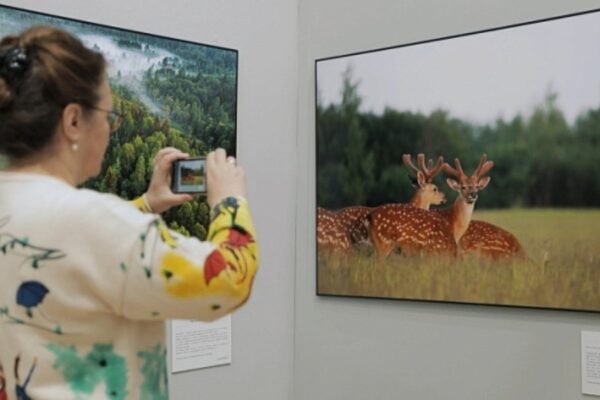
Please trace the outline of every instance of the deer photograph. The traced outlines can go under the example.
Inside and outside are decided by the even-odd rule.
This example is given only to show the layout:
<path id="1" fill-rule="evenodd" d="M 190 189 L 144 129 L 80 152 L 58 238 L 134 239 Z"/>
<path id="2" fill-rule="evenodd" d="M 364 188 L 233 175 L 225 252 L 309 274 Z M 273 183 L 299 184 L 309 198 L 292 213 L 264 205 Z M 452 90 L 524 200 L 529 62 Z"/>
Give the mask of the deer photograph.
<path id="1" fill-rule="evenodd" d="M 317 294 L 561 309 L 600 312 L 600 105 L 596 88 L 600 87 L 600 58 L 594 38 L 600 37 L 600 11 L 470 33 L 316 60 L 316 196 L 315 225 Z M 577 45 L 563 39 L 567 37 L 577 37 Z"/>

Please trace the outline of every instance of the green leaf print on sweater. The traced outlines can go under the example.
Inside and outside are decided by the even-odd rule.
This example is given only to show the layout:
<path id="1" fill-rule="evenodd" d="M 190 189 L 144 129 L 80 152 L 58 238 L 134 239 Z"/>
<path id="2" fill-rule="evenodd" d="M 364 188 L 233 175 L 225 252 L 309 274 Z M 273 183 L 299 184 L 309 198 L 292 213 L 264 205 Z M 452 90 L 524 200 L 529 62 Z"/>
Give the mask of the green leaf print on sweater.
<path id="1" fill-rule="evenodd" d="M 67 255 L 59 250 L 38 246 L 30 243 L 29 238 L 25 237 L 20 238 L 7 232 L 0 232 L 0 255 L 14 254 L 24 259 L 24 262 L 30 262 L 32 267 L 38 270 L 41 266 L 41 262 L 50 261 L 63 258 Z M 0 229 L 10 222 L 10 217 L 6 217 L 0 218 Z"/>
<path id="2" fill-rule="evenodd" d="M 148 350 L 139 352 L 138 355 L 143 361 L 143 366 L 141 370 L 144 379 L 140 389 L 140 398 L 146 400 L 168 400 L 168 379 L 166 361 L 166 350 L 158 343 L 155 347 Z"/>
<path id="3" fill-rule="evenodd" d="M 61 371 L 63 377 L 75 394 L 92 394 L 98 384 L 104 383 L 106 388 L 106 395 L 108 399 L 123 400 L 127 397 L 127 369 L 125 358 L 114 353 L 112 344 L 94 344 L 92 351 L 80 358 L 76 346 L 61 346 L 48 343 L 47 348 L 58 357 L 52 367 Z"/>

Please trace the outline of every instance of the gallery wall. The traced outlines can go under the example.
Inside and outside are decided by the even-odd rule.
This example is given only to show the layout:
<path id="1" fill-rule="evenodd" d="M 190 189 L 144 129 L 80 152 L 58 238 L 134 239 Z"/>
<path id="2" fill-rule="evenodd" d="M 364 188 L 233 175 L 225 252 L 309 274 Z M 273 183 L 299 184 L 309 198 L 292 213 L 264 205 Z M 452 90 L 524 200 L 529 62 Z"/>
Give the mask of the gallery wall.
<path id="1" fill-rule="evenodd" d="M 294 399 L 404 399 L 568 400 L 589 398 L 581 394 L 580 331 L 585 330 L 600 330 L 600 314 L 501 307 L 316 296 L 315 223 L 315 117 L 314 63 L 315 59 L 414 42 L 576 12 L 600 7 L 600 1 L 566 2 L 562 1 L 440 0 L 375 0 L 367 2 L 355 0 L 300 0 L 300 45 L 298 139 L 298 184 L 294 377 Z"/>
<path id="2" fill-rule="evenodd" d="M 292 389 L 294 243 L 295 161 L 297 83 L 297 3 L 266 0 L 245 2 L 221 1 L 130 1 L 108 0 L 94 2 L 70 0 L 52 1 L 2 0 L 2 4 L 170 37 L 205 43 L 239 50 L 238 117 L 238 157 L 247 174 L 249 196 L 261 246 L 261 262 L 253 293 L 248 303 L 232 317 L 232 365 L 176 374 L 170 377 L 170 398 L 180 400 L 204 398 L 217 400 L 246 399 L 280 400 L 290 398 Z"/>

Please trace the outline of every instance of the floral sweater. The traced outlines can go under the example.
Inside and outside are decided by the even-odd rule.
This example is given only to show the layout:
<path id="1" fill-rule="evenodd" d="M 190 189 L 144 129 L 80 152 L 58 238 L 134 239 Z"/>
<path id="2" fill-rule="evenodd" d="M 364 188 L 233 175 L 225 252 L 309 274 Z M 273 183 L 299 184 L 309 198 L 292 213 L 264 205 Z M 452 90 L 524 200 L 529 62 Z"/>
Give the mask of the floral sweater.
<path id="1" fill-rule="evenodd" d="M 258 262 L 258 253 L 254 229 L 245 198 L 228 197 L 212 209 L 207 241 L 184 237 L 167 229 L 158 215 L 143 212 L 143 201 L 126 202 L 115 196 L 72 187 L 54 178 L 40 175 L 0 172 L 0 366 L 0 400 L 138 399 L 143 400 L 163 400 L 168 398 L 166 362 L 165 319 L 215 320 L 241 306 L 249 297 Z"/>

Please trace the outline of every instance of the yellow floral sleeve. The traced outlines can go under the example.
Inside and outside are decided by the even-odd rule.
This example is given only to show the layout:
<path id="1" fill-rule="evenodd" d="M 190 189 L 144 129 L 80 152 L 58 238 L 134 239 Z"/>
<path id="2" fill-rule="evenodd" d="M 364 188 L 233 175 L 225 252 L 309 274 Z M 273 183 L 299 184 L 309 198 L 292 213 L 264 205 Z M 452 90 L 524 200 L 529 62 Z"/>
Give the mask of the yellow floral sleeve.
<path id="1" fill-rule="evenodd" d="M 132 318 L 163 318 L 213 320 L 233 311 L 245 303 L 250 295 L 259 260 L 259 251 L 256 239 L 256 234 L 246 199 L 242 197 L 226 197 L 212 209 L 206 240 L 202 241 L 170 231 L 158 214 L 153 218 L 139 236 L 141 243 L 140 251 L 133 251 L 131 265 L 138 265 L 142 269 L 122 267 L 133 274 L 127 280 L 127 286 L 124 292 L 123 313 Z M 143 200 L 137 199 L 132 203 L 143 211 Z M 135 271 L 143 271 L 141 276 Z"/>
<path id="2" fill-rule="evenodd" d="M 166 253 L 162 259 L 161 266 L 161 275 L 165 277 L 166 289 L 172 296 L 180 298 L 189 298 L 199 296 L 224 296 L 237 299 L 237 307 L 243 304 L 250 294 L 253 278 L 256 272 L 258 263 L 258 248 L 255 238 L 256 234 L 245 199 L 230 197 L 225 199 L 212 209 L 211 216 L 211 221 L 207 238 L 216 247 L 205 259 L 203 268 L 199 268 L 193 261 L 183 256 L 175 249 Z"/>

